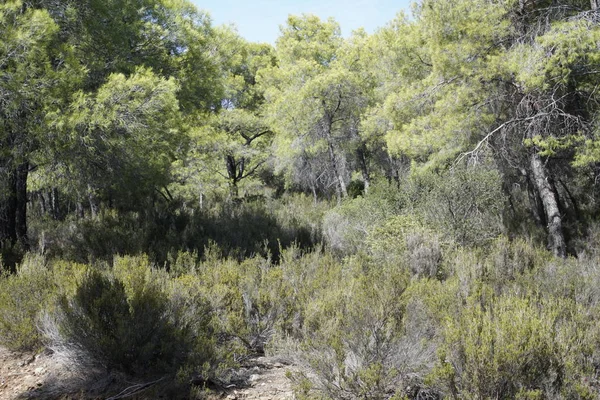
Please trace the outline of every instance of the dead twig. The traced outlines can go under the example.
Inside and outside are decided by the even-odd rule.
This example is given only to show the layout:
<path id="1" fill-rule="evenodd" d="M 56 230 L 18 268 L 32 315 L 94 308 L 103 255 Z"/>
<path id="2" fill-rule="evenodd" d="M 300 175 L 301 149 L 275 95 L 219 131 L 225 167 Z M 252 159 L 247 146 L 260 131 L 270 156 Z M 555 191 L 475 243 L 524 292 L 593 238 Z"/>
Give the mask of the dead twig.
<path id="1" fill-rule="evenodd" d="M 105 400 L 116 400 L 125 398 L 133 396 L 166 379 L 166 376 L 151 382 L 143 383 L 131 386 L 125 389 L 118 394 Z"/>

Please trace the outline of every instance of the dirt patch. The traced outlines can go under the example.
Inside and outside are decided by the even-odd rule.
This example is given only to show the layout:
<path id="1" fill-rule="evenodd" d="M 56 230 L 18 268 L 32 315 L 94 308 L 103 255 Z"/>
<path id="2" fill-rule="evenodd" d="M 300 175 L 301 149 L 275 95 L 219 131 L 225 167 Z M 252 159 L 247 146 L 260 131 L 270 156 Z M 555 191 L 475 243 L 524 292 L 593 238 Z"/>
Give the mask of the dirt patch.
<path id="1" fill-rule="evenodd" d="M 30 398 L 39 397 L 44 390 L 44 386 L 50 376 L 52 371 L 57 371 L 60 367 L 59 363 L 48 353 L 35 354 L 31 353 L 15 353 L 0 346 L 0 400 L 4 400 L 20 398 Z"/>
<path id="2" fill-rule="evenodd" d="M 294 399 L 291 382 L 285 375 L 290 371 L 294 371 L 294 367 L 283 363 L 274 358 L 261 357 L 253 360 L 246 367 L 239 370 L 238 373 L 244 377 L 244 383 L 238 388 L 231 388 L 223 394 L 228 400 L 251 399 L 278 400 Z"/>
<path id="3" fill-rule="evenodd" d="M 96 388 L 89 393 L 86 389 L 86 395 L 80 392 L 74 395 L 72 391 L 75 375 L 52 352 L 44 352 L 39 354 L 12 352 L 0 346 L 0 400 L 27 399 L 105 398 L 114 394 L 114 388 L 102 394 L 102 388 Z M 236 371 L 237 379 L 235 384 L 228 387 L 218 393 L 217 398 L 232 400 L 252 399 L 273 400 L 286 400 L 294 398 L 290 380 L 285 376 L 290 371 L 295 371 L 294 367 L 274 358 L 261 357 L 249 361 L 244 367 Z M 156 398 L 165 398 L 164 395 L 154 397 L 146 391 L 135 398 L 151 399 Z M 105 390 L 111 385 L 103 385 Z M 83 387 L 91 388 L 87 384 Z"/>

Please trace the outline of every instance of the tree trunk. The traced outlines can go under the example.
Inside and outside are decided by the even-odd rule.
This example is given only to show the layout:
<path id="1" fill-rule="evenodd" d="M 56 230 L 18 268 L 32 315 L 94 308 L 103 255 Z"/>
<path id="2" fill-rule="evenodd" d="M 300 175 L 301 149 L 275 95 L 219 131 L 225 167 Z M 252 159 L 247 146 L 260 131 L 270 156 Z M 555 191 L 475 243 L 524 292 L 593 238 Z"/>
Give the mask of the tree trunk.
<path id="1" fill-rule="evenodd" d="M 239 189 L 236 181 L 235 180 L 231 180 L 229 186 L 229 188 L 230 196 L 232 200 L 235 200 L 239 198 Z"/>
<path id="2" fill-rule="evenodd" d="M 94 192 L 94 189 L 88 183 L 88 198 L 90 209 L 92 219 L 96 219 L 98 217 L 99 211 L 99 204 Z"/>
<path id="3" fill-rule="evenodd" d="M 79 197 L 78 198 L 76 202 L 76 214 L 78 219 L 83 219 L 85 216 L 84 206 L 83 203 Z"/>
<path id="4" fill-rule="evenodd" d="M 597 11 L 599 6 L 600 0 L 590 0 L 591 9 L 594 11 Z"/>
<path id="5" fill-rule="evenodd" d="M 524 177 L 526 181 L 527 193 L 530 206 L 531 214 L 536 224 L 543 227 L 547 226 L 546 216 L 543 204 L 540 197 L 536 186 L 532 180 L 531 175 L 525 168 L 521 169 L 521 173 Z"/>
<path id="6" fill-rule="evenodd" d="M 315 205 L 318 203 L 318 199 L 316 187 L 313 183 L 311 186 L 311 191 L 313 196 L 313 200 Z"/>
<path id="7" fill-rule="evenodd" d="M 16 243 L 17 237 L 16 221 L 17 207 L 17 173 L 16 169 L 8 165 L 7 167 L 0 169 L 0 245 L 6 245 L 11 246 Z"/>
<path id="8" fill-rule="evenodd" d="M 367 163 L 367 150 L 364 143 L 358 147 L 357 152 L 358 161 L 364 183 L 364 194 L 368 193 L 370 185 L 370 176 Z"/>
<path id="9" fill-rule="evenodd" d="M 17 166 L 15 187 L 16 191 L 15 195 L 16 197 L 15 224 L 16 237 L 25 250 L 29 250 L 29 243 L 27 233 L 27 206 L 28 202 L 27 195 L 27 182 L 29 170 L 29 162 L 25 162 Z"/>
<path id="10" fill-rule="evenodd" d="M 61 217 L 59 200 L 58 189 L 54 186 L 49 193 L 50 201 L 50 206 L 52 218 L 55 220 L 60 220 Z"/>
<path id="11" fill-rule="evenodd" d="M 326 137 L 327 141 L 330 160 L 332 167 L 333 171 L 338 182 L 338 188 L 342 198 L 346 198 L 348 195 L 346 184 L 344 179 L 339 169 L 339 168 L 330 132 L 331 127 L 330 124 L 326 128 Z"/>
<path id="12" fill-rule="evenodd" d="M 557 199 L 557 195 L 550 182 L 547 170 L 543 163 L 539 154 L 533 149 L 530 158 L 530 165 L 532 172 L 534 185 L 540 196 L 544 209 L 547 221 L 548 241 L 548 247 L 556 257 L 566 257 L 566 246 L 562 224 L 562 218 L 560 213 Z"/>
<path id="13" fill-rule="evenodd" d="M 48 211 L 46 199 L 44 196 L 44 192 L 43 191 L 39 191 L 37 194 L 38 199 L 41 212 L 42 215 L 46 215 L 47 211 Z"/>
<path id="14" fill-rule="evenodd" d="M 227 173 L 229 184 L 229 192 L 230 198 L 234 200 L 238 198 L 239 194 L 238 185 L 240 175 L 241 176 L 238 172 L 238 167 L 239 169 L 238 163 L 233 155 L 226 155 L 225 160 L 227 168 Z"/>
<path id="15" fill-rule="evenodd" d="M 0 171 L 0 260 L 9 271 L 16 272 L 16 266 L 21 260 L 21 252 L 14 246 L 19 242 L 23 245 L 23 249 L 28 249 L 27 236 L 26 213 L 27 202 L 26 195 L 26 182 L 28 170 L 28 165 L 25 167 L 22 165 L 16 168 L 8 162 Z"/>

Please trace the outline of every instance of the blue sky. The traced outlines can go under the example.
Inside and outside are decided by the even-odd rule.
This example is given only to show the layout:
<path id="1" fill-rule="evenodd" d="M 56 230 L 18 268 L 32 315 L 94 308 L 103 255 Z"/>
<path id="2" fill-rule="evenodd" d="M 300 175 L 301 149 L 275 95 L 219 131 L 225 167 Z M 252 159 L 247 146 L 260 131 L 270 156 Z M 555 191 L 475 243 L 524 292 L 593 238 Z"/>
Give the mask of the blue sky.
<path id="1" fill-rule="evenodd" d="M 359 27 L 363 27 L 370 33 L 392 20 L 398 11 L 403 10 L 409 12 L 412 0 L 307 0 L 303 1 L 283 0 L 192 0 L 198 7 L 209 12 L 213 20 L 214 25 L 228 24 L 232 23 L 236 25 L 239 33 L 249 41 L 274 43 L 279 34 L 279 26 L 285 22 L 289 14 L 298 15 L 304 13 L 314 14 L 323 19 L 333 17 L 341 26 L 343 34 L 346 36 Z"/>

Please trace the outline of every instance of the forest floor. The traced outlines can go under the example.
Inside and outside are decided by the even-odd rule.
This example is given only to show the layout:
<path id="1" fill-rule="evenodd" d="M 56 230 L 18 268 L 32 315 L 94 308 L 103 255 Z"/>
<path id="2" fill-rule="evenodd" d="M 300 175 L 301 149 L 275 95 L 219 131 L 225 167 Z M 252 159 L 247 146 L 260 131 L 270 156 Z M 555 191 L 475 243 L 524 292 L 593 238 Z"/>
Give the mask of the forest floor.
<path id="1" fill-rule="evenodd" d="M 286 377 L 286 373 L 295 369 L 293 366 L 285 365 L 273 358 L 261 357 L 250 361 L 244 371 L 248 378 L 245 387 L 238 388 L 231 388 L 228 392 L 223 394 L 227 400 L 257 399 L 272 400 L 286 400 L 294 398 L 290 380 Z"/>
<path id="2" fill-rule="evenodd" d="M 0 346 L 0 400 L 25 399 L 57 399 L 108 398 L 119 393 L 119 389 L 106 389 L 117 387 L 106 382 L 98 383 L 97 387 L 90 390 L 73 390 L 77 385 L 77 381 L 81 382 L 81 387 L 90 388 L 89 384 L 83 379 L 77 378 L 73 372 L 51 353 L 45 352 L 39 354 L 29 353 L 15 353 Z M 246 399 L 281 400 L 294 399 L 290 381 L 286 376 L 287 371 L 295 369 L 291 366 L 286 365 L 273 358 L 261 357 L 249 361 L 247 365 L 239 370 L 239 375 L 246 377 L 245 384 L 235 387 L 231 387 L 216 394 L 215 399 L 238 400 Z M 140 392 L 132 399 L 143 399 L 168 398 L 171 396 L 163 395 L 154 396 L 147 392 Z"/>
<path id="3" fill-rule="evenodd" d="M 44 384 L 49 381 L 52 371 L 57 371 L 63 367 L 49 354 L 45 353 L 38 354 L 26 353 L 15 353 L 0 346 L 0 400 L 4 400 L 22 398 L 31 398 L 41 394 L 44 390 Z"/>

